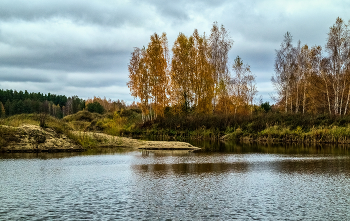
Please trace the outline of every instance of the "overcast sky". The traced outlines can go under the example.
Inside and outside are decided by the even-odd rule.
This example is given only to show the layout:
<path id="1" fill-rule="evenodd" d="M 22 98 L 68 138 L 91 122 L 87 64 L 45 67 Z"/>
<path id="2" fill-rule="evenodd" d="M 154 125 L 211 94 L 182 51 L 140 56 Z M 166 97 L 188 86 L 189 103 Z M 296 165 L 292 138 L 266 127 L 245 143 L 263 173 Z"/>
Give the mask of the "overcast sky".
<path id="1" fill-rule="evenodd" d="M 122 99 L 128 102 L 134 101 L 126 84 L 128 80 L 127 67 L 133 47 L 147 46 L 151 34 L 166 32 L 169 40 L 169 48 L 171 48 L 180 31 L 190 36 L 196 27 L 200 33 L 209 33 L 214 21 L 224 25 L 229 32 L 234 43 L 229 55 L 230 67 L 238 54 L 251 67 L 252 73 L 255 74 L 259 93 L 268 102 L 273 89 L 270 80 L 274 72 L 275 49 L 279 48 L 285 34 L 288 30 L 292 34 L 295 42 L 300 39 L 303 44 L 324 46 L 329 28 L 333 25 L 338 16 L 346 21 L 350 19 L 350 1 L 324 0 L 285 0 L 206 0 L 202 1 L 196 0 L 189 1 L 185 0 L 87 0 L 0 0 L 0 89 L 28 90 L 30 92 L 37 92 L 61 94 L 68 96 L 77 95 L 84 99 L 96 96 L 111 98 L 113 100 Z"/>

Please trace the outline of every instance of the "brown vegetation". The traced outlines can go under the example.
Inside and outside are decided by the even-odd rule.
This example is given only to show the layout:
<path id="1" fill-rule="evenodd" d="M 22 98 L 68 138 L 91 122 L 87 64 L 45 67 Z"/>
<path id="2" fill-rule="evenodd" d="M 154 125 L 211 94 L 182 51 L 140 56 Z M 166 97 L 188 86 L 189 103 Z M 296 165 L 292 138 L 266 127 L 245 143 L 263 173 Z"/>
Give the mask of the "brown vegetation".
<path id="1" fill-rule="evenodd" d="M 292 113 L 303 113 L 322 114 L 327 113 L 331 115 L 346 115 L 348 110 L 350 95 L 350 20 L 347 25 L 341 18 L 337 18 L 336 22 L 330 29 L 325 47 L 326 55 L 323 52 L 321 46 L 316 46 L 310 47 L 307 45 L 301 46 L 300 40 L 295 48 L 292 44 L 292 35 L 287 31 L 280 49 L 276 51 L 275 68 L 275 76 L 271 79 L 278 93 L 276 100 L 281 110 Z"/>
<path id="2" fill-rule="evenodd" d="M 97 122 L 103 127 L 109 124 L 108 115 L 104 116 L 94 113 L 90 113 L 86 111 L 81 111 L 74 115 L 67 116 L 62 120 L 47 116 L 44 128 L 39 126 L 41 119 L 40 115 L 27 115 L 23 114 L 0 120 L 0 152 L 53 152 L 76 151 L 85 151 L 86 149 L 107 148 L 149 149 L 179 149 L 186 150 L 199 149 L 187 143 L 181 142 L 157 142 L 137 140 L 129 138 L 100 133 L 105 130 L 110 132 L 107 126 L 100 131 L 96 131 L 96 127 L 90 126 Z M 118 113 L 115 117 L 119 118 Z"/>

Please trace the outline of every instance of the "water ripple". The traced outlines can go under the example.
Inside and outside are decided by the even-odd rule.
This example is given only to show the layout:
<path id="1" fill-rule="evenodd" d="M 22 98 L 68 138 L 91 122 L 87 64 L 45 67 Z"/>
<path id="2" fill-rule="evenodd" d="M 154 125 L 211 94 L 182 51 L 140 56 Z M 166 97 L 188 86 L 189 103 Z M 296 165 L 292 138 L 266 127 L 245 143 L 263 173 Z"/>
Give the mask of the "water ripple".
<path id="1" fill-rule="evenodd" d="M 348 211 L 350 204 L 350 158 L 346 156 L 333 156 L 257 154 L 201 153 L 167 154 L 136 152 L 119 154 L 83 156 L 55 159 L 0 159 L 0 220 L 103 220 L 223 220 L 238 219 L 255 220 L 259 219 L 276 220 L 300 220 L 304 219 L 323 220 L 346 220 L 350 218 Z"/>

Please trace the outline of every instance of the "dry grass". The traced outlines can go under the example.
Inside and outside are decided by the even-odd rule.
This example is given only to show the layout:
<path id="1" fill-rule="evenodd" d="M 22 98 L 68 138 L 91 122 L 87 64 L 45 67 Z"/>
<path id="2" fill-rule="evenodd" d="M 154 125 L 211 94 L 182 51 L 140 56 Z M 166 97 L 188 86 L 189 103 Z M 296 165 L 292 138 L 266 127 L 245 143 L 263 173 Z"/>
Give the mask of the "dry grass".
<path id="1" fill-rule="evenodd" d="M 67 117 L 62 120 L 47 116 L 44 128 L 40 128 L 39 125 L 40 118 L 34 114 L 25 114 L 17 115 L 4 119 L 0 119 L 0 134 L 2 135 L 0 139 L 0 145 L 4 146 L 11 142 L 14 146 L 19 135 L 19 131 L 33 129 L 31 130 L 40 131 L 51 139 L 54 144 L 56 135 L 58 140 L 60 136 L 65 136 L 85 149 L 104 147 L 123 147 L 132 148 L 155 149 L 197 149 L 188 143 L 180 142 L 150 141 L 144 141 L 123 137 L 116 136 L 133 127 L 135 119 L 129 121 L 127 117 L 120 116 L 120 113 L 115 112 L 113 115 L 109 114 L 104 117 L 99 116 L 83 111 L 75 115 Z M 103 132 L 90 131 L 93 123 L 95 127 L 101 127 Z M 25 142 L 31 140 L 30 136 L 25 140 L 21 140 L 22 146 L 26 146 Z M 97 116 L 97 120 L 93 118 Z M 49 131 L 52 131 L 53 135 Z"/>
<path id="2" fill-rule="evenodd" d="M 277 125 L 273 125 L 256 134 L 244 133 L 238 129 L 234 132 L 223 137 L 227 140 L 241 139 L 240 140 L 245 139 L 261 141 L 284 142 L 301 142 L 324 143 L 335 143 L 346 144 L 350 143 L 350 127 L 329 126 L 320 126 L 311 128 L 309 131 L 305 131 L 299 126 L 293 130 L 288 127 Z"/>

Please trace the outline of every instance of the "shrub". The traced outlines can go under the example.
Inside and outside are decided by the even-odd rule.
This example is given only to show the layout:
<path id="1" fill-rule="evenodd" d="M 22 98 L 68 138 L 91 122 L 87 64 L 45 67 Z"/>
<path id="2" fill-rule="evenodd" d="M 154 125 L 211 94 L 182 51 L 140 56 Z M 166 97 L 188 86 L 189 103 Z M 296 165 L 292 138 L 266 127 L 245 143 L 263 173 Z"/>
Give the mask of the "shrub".
<path id="1" fill-rule="evenodd" d="M 93 103 L 89 103 L 87 106 L 87 110 L 90 112 L 95 113 L 103 114 L 105 111 L 103 107 L 99 102 L 95 101 Z"/>
<path id="2" fill-rule="evenodd" d="M 267 112 L 271 110 L 271 104 L 270 106 L 269 102 L 264 102 L 266 103 L 263 103 L 259 106 L 266 112 Z"/>

